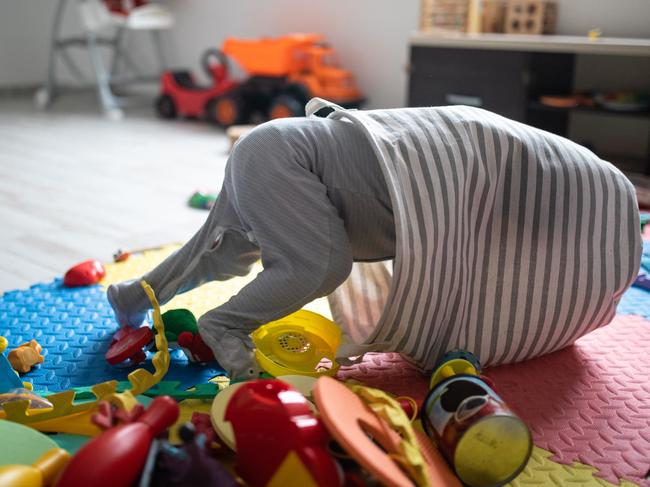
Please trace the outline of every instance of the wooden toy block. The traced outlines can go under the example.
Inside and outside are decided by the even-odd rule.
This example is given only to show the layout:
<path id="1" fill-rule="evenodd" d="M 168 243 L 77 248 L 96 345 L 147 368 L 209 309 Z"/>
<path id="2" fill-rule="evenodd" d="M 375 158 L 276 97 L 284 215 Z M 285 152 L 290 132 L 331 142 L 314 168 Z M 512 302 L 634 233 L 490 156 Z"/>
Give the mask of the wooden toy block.
<path id="1" fill-rule="evenodd" d="M 557 6 L 555 2 L 540 0 L 509 0 L 506 11 L 505 28 L 505 33 L 516 34 L 527 34 L 531 35 L 540 34 L 550 34 L 554 33 L 557 16 Z"/>

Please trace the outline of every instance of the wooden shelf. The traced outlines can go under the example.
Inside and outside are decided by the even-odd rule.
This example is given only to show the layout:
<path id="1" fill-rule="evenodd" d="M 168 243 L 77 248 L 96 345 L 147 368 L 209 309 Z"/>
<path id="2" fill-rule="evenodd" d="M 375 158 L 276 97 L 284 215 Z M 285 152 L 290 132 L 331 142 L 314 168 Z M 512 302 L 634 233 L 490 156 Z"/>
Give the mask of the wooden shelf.
<path id="1" fill-rule="evenodd" d="M 633 56 L 650 57 L 650 39 L 604 37 L 592 40 L 586 36 L 536 35 L 501 34 L 471 34 L 459 32 L 437 30 L 430 32 L 416 32 L 411 35 L 409 40 L 411 46 L 448 47 L 453 48 L 480 49 L 539 52 L 560 52 L 580 54 L 599 54 Z"/>
<path id="2" fill-rule="evenodd" d="M 531 110 L 535 110 L 561 113 L 574 112 L 591 113 L 601 115 L 636 118 L 650 119 L 650 110 L 636 111 L 622 111 L 610 110 L 597 106 L 593 107 L 585 106 L 570 107 L 566 108 L 548 106 L 533 100 L 529 102 L 528 108 Z"/>

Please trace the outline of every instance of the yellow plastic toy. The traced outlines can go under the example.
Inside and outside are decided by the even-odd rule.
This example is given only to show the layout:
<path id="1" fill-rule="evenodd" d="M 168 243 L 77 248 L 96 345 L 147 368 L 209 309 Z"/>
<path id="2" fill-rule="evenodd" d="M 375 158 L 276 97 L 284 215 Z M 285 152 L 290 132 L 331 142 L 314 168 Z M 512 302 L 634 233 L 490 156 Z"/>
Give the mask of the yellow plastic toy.
<path id="1" fill-rule="evenodd" d="M 13 368 L 16 371 L 23 374 L 29 372 L 34 365 L 45 362 L 42 353 L 42 348 L 38 341 L 33 339 L 28 342 L 20 345 L 9 353 L 7 357 Z"/>
<path id="2" fill-rule="evenodd" d="M 284 375 L 305 375 L 313 377 L 318 377 L 323 375 L 334 376 L 339 366 L 335 361 L 335 355 L 341 339 L 341 333 L 339 327 L 332 321 L 316 313 L 305 310 L 300 310 L 292 314 L 261 327 L 251 335 L 256 348 L 256 358 L 260 366 L 268 373 L 276 377 Z"/>
<path id="3" fill-rule="evenodd" d="M 10 465 L 0 467 L 0 485 L 4 487 L 48 487 L 54 484 L 57 477 L 70 460 L 70 454 L 65 450 L 58 448 L 47 451 L 31 466 L 23 465 Z"/>
<path id="4" fill-rule="evenodd" d="M 464 359 L 458 358 L 456 359 L 452 359 L 445 362 L 434 371 L 429 385 L 430 389 L 445 379 L 458 374 L 479 375 L 479 374 L 476 368 L 472 363 Z"/>

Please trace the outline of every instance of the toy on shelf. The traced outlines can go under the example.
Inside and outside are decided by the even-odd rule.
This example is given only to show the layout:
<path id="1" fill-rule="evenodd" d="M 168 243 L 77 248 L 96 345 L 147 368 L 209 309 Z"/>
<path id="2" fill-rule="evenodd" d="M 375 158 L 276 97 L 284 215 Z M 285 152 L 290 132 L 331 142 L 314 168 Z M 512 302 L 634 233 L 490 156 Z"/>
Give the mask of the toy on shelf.
<path id="1" fill-rule="evenodd" d="M 341 333 L 339 328 L 335 323 L 319 314 L 305 310 L 300 310 L 283 318 L 264 325 L 256 330 L 252 335 L 252 339 L 256 347 L 255 356 L 260 366 L 268 373 L 275 377 L 283 375 L 305 375 L 316 377 L 323 375 L 334 375 L 339 367 L 335 360 L 335 355 L 341 339 Z"/>
<path id="2" fill-rule="evenodd" d="M 18 375 L 14 370 L 4 353 L 8 345 L 8 343 L 5 337 L 0 336 L 0 393 L 5 393 L 13 389 L 23 388 L 23 384 Z"/>
<path id="3" fill-rule="evenodd" d="M 157 112 L 162 118 L 173 118 L 177 116 L 204 117 L 225 127 L 247 123 L 252 115 L 257 114 L 267 119 L 304 115 L 304 105 L 311 97 L 323 97 L 345 107 L 359 107 L 363 101 L 362 95 L 356 87 L 352 75 L 335 64 L 335 54 L 332 48 L 326 45 L 321 34 L 292 34 L 277 38 L 247 39 L 227 38 L 221 51 L 213 49 L 206 51 L 202 60 L 203 68 L 214 81 L 211 87 L 201 87 L 196 84 L 191 74 L 187 71 L 165 72 L 161 79 L 161 94 L 156 102 Z M 248 77 L 239 83 L 230 79 L 228 59 L 233 59 L 246 73 Z"/>
<path id="4" fill-rule="evenodd" d="M 511 34 L 553 34 L 555 30 L 555 26 L 557 18 L 557 6 L 555 2 L 544 0 L 508 0 L 505 23 L 505 32 Z"/>
<path id="5" fill-rule="evenodd" d="M 647 93 L 628 91 L 619 91 L 621 92 L 599 93 L 595 93 L 594 100 L 596 104 L 604 109 L 619 112 L 628 112 L 647 111 L 650 107 L 650 97 Z"/>
<path id="6" fill-rule="evenodd" d="M 213 193 L 205 191 L 196 191 L 189 197 L 188 204 L 191 208 L 208 210 L 212 208 L 218 197 L 218 193 Z"/>
<path id="7" fill-rule="evenodd" d="M 420 27 L 423 31 L 439 29 L 459 31 L 465 31 L 467 27 L 467 22 L 469 10 L 469 0 L 422 0 L 421 4 L 420 21 Z"/>
<path id="8" fill-rule="evenodd" d="M 104 266 L 97 260 L 88 260 L 74 266 L 67 271 L 64 276 L 63 283 L 64 287 L 74 287 L 87 286 L 95 284 L 105 277 L 106 273 Z"/>
<path id="9" fill-rule="evenodd" d="M 162 396 L 153 400 L 148 409 L 136 421 L 109 429 L 85 444 L 76 454 L 60 476 L 56 487 L 130 487 L 138 478 L 145 464 L 150 446 L 154 438 L 174 424 L 179 415 L 179 407 L 171 397 Z"/>
<path id="10" fill-rule="evenodd" d="M 432 438 L 464 484 L 473 487 L 486 487 L 508 483 L 524 469 L 531 454 L 533 445 L 531 434 L 525 423 L 509 409 L 505 403 L 493 390 L 492 384 L 479 375 L 481 365 L 475 366 L 479 362 L 466 351 L 464 358 L 450 357 L 441 363 L 433 375 L 431 383 L 432 387 L 422 407 L 421 417 L 425 432 Z"/>
<path id="11" fill-rule="evenodd" d="M 0 485 L 3 487 L 48 487 L 53 486 L 58 475 L 70 460 L 70 454 L 65 450 L 60 448 L 56 448 L 48 451 L 39 458 L 31 466 L 23 465 L 16 465 L 0 466 Z"/>
<path id="12" fill-rule="evenodd" d="M 329 435 L 319 419 L 313 415 L 306 399 L 296 390 L 279 380 L 255 380 L 244 384 L 234 393 L 227 406 L 225 419 L 231 423 L 235 434 L 237 449 L 237 471 L 246 482 L 253 487 L 260 487 L 268 485 L 291 485 L 331 487 L 342 486 L 342 481 L 337 464 L 327 451 L 326 447 L 329 440 Z"/>
<path id="13" fill-rule="evenodd" d="M 45 362 L 42 353 L 42 348 L 38 341 L 33 339 L 28 342 L 21 345 L 9 352 L 8 357 L 7 357 L 13 369 L 18 372 L 23 374 L 29 372 L 34 365 Z"/>

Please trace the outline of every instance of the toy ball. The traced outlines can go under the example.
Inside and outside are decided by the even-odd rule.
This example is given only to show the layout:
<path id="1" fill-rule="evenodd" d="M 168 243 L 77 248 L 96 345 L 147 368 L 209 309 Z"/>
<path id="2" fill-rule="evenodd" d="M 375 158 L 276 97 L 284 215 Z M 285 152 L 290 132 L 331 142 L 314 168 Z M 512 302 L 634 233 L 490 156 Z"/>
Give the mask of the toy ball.
<path id="1" fill-rule="evenodd" d="M 305 310 L 300 310 L 283 318 L 269 323 L 261 327 L 251 335 L 256 348 L 256 358 L 260 366 L 268 373 L 276 377 L 284 375 L 305 375 L 313 377 L 325 375 L 333 376 L 338 369 L 338 365 L 335 361 L 336 352 L 341 339 L 341 331 L 335 323 L 319 314 Z"/>

